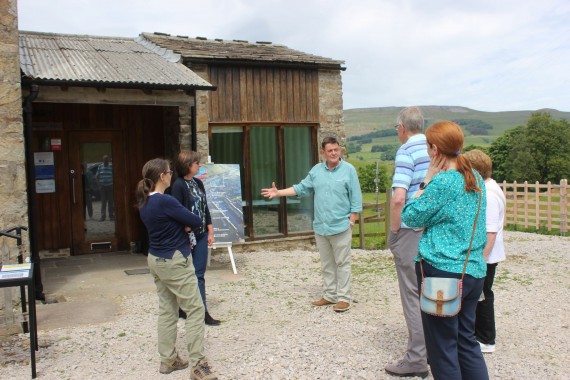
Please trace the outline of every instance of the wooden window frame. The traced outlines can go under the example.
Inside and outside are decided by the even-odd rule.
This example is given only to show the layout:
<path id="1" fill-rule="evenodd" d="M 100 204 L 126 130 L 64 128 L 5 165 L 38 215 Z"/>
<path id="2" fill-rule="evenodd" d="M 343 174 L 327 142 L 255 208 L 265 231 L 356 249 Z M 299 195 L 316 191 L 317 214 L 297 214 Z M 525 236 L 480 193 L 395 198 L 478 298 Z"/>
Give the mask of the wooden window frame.
<path id="1" fill-rule="evenodd" d="M 244 215 L 244 226 L 248 226 L 247 230 L 248 234 L 245 238 L 246 241 L 251 241 L 275 238 L 291 237 L 296 236 L 305 236 L 313 233 L 313 231 L 289 233 L 287 229 L 287 214 L 286 197 L 281 197 L 278 209 L 279 221 L 279 232 L 272 235 L 265 235 L 261 237 L 255 237 L 253 233 L 253 225 L 249 225 L 253 222 L 252 190 L 251 154 L 249 140 L 249 132 L 252 127 L 260 127 L 277 128 L 277 145 L 279 180 L 281 184 L 285 184 L 286 167 L 286 163 L 284 159 L 285 152 L 284 147 L 284 129 L 291 127 L 305 127 L 310 128 L 310 134 L 311 144 L 313 148 L 311 160 L 314 166 L 318 161 L 319 153 L 321 149 L 317 138 L 319 127 L 319 123 L 269 123 L 265 122 L 247 123 L 209 122 L 208 133 L 209 144 L 211 145 L 213 140 L 213 129 L 218 128 L 230 128 L 241 127 L 243 131 L 244 141 L 244 145 L 242 161 L 244 166 L 244 172 L 245 190 L 246 194 L 242 195 L 247 205 Z"/>

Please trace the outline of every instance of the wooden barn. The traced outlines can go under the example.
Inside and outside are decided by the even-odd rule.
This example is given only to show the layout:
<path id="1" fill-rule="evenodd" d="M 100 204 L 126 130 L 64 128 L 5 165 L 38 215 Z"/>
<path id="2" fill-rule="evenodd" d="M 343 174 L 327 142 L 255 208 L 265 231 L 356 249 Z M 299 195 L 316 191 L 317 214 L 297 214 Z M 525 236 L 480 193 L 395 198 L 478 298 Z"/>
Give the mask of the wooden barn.
<path id="1" fill-rule="evenodd" d="M 246 240 L 254 241 L 271 238 L 288 238 L 312 236 L 312 198 L 286 198 L 267 201 L 260 194 L 260 188 L 270 186 L 274 180 L 279 188 L 289 186 L 305 177 L 309 169 L 319 161 L 320 142 L 325 135 L 334 135 L 344 141 L 344 134 L 341 73 L 344 62 L 301 52 L 274 43 L 172 36 L 160 33 L 142 33 L 136 41 L 152 48 L 157 46 L 180 54 L 184 64 L 218 89 L 212 92 L 198 91 L 196 102 L 196 148 L 203 153 L 208 153 L 214 163 L 239 164 L 241 169 L 243 206 Z"/>

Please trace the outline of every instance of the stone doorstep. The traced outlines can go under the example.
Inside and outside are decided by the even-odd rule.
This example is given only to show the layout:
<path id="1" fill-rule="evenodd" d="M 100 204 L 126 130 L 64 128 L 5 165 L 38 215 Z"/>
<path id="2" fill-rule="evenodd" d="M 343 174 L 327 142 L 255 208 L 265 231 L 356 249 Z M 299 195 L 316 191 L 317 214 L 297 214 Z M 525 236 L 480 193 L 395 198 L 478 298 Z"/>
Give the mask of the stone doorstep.
<path id="1" fill-rule="evenodd" d="M 240 253 L 246 253 L 249 251 L 255 251 L 268 250 L 268 246 L 272 250 L 305 249 L 309 248 L 316 249 L 315 240 L 314 235 L 309 235 L 299 236 L 277 239 L 268 239 L 236 243 L 232 245 L 233 252 Z M 65 249 L 53 250 L 43 250 L 39 251 L 40 259 L 63 258 L 71 256 L 69 247 Z M 213 250 L 212 254 L 216 254 L 216 250 Z M 220 253 L 225 252 L 223 249 Z"/>
<path id="2" fill-rule="evenodd" d="M 65 248 L 67 249 L 51 250 L 40 250 L 39 253 L 40 259 L 61 258 L 68 257 L 72 256 L 70 254 L 70 248 Z"/>
<path id="3" fill-rule="evenodd" d="M 313 234 L 307 235 L 276 239 L 272 239 L 258 240 L 232 244 L 232 251 L 235 253 L 242 253 L 273 250 L 288 250 L 299 249 L 308 250 L 306 249 L 316 250 L 315 236 Z M 221 249 L 219 253 L 226 253 L 225 249 Z M 214 255 L 218 250 L 212 250 Z"/>

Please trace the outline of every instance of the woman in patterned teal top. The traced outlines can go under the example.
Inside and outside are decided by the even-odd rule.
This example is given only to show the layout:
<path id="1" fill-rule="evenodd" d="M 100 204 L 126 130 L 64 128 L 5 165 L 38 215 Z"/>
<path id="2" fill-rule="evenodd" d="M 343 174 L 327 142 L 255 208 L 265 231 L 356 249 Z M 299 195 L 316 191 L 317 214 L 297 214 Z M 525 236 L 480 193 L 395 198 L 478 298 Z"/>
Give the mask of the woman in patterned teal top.
<path id="1" fill-rule="evenodd" d="M 463 133 L 458 125 L 449 121 L 442 121 L 434 124 L 426 130 L 427 147 L 431 162 L 426 177 L 414 199 L 406 204 L 402 212 L 402 222 L 411 227 L 421 227 L 425 229 L 419 244 L 419 253 L 422 258 L 422 266 L 425 277 L 437 277 L 460 278 L 466 257 L 480 200 L 480 207 L 471 252 L 463 281 L 462 294 L 462 306 L 459 314 L 453 317 L 436 317 L 422 312 L 422 321 L 429 363 L 434 379 L 488 379 L 488 372 L 478 343 L 475 337 L 475 313 L 478 300 L 482 291 L 486 269 L 483 251 L 486 241 L 485 213 L 486 201 L 484 182 L 480 175 L 472 169 L 470 162 L 461 154 L 464 138 Z M 419 291 L 421 291 L 422 274 L 417 261 L 416 270 Z"/>
<path id="2" fill-rule="evenodd" d="M 466 192 L 463 175 L 455 169 L 451 169 L 438 174 L 430 180 L 421 197 L 413 199 L 406 207 L 404 212 L 405 216 L 404 222 L 413 227 L 426 227 L 419 243 L 419 252 L 424 260 L 439 269 L 454 273 L 462 273 L 465 260 L 465 256 L 468 249 L 479 198 L 479 192 Z M 475 172 L 478 182 L 478 187 L 483 189 L 481 208 L 466 272 L 476 278 L 486 277 L 486 264 L 482 252 L 486 243 L 485 216 L 485 187 L 479 174 Z"/>

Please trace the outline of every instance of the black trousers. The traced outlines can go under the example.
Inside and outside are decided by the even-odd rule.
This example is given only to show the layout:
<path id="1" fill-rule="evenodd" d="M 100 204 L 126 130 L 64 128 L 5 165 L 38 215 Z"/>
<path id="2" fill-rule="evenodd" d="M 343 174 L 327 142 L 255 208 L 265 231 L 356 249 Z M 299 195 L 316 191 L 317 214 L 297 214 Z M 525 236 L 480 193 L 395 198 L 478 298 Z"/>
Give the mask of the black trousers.
<path id="1" fill-rule="evenodd" d="M 488 371 L 479 344 L 475 338 L 475 316 L 478 299 L 482 291 L 484 279 L 478 279 L 466 274 L 463 279 L 462 296 L 462 303 L 460 313 L 453 317 L 438 317 L 421 312 L 428 360 L 432 374 L 435 380 L 489 380 Z M 425 277 L 461 278 L 461 274 L 453 273 L 440 270 L 432 266 L 423 259 L 422 264 Z M 422 279 L 419 263 L 416 263 L 416 274 L 420 292 Z"/>
<path id="2" fill-rule="evenodd" d="M 496 336 L 494 310 L 494 294 L 492 288 L 498 263 L 487 264 L 487 271 L 483 288 L 484 300 L 478 303 L 476 311 L 476 316 L 475 335 L 478 341 L 482 343 L 494 345 Z"/>

